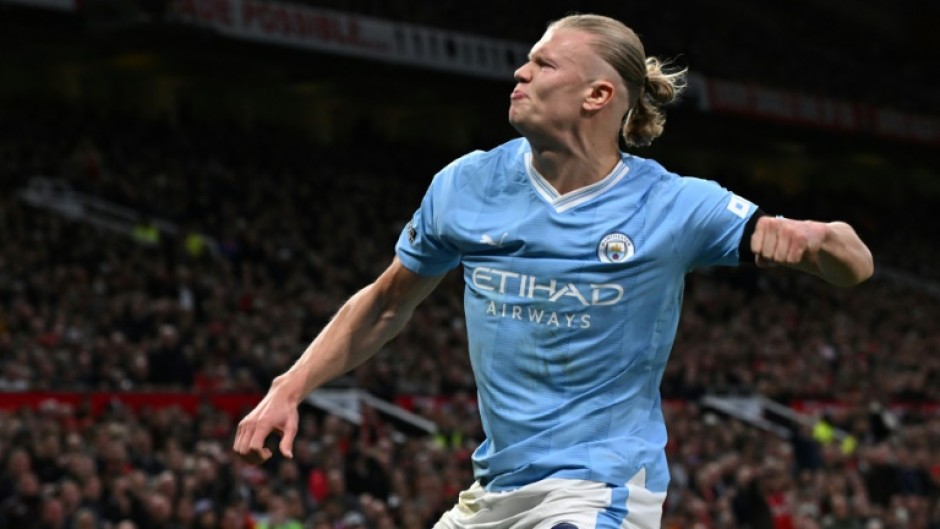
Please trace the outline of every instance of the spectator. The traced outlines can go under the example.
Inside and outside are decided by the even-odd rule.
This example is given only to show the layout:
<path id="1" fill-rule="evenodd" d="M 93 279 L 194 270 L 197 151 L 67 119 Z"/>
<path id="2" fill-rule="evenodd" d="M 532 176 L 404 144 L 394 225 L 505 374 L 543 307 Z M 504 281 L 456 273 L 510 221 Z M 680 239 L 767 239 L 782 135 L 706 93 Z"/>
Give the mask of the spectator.
<path id="1" fill-rule="evenodd" d="M 36 475 L 31 472 L 25 472 L 19 475 L 15 494 L 5 499 L 0 506 L 0 518 L 3 522 L 0 526 L 30 529 L 39 527 L 40 516 L 43 510 L 43 503 L 40 493 L 40 483 Z"/>

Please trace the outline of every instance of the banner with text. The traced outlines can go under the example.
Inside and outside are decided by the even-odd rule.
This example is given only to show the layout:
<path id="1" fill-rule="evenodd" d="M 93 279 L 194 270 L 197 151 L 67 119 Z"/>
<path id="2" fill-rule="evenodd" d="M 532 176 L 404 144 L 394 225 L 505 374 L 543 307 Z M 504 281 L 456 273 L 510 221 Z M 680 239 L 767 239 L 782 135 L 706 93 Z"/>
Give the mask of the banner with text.
<path id="1" fill-rule="evenodd" d="M 234 38 L 425 67 L 489 78 L 511 80 L 513 71 L 525 61 L 530 46 L 521 43 L 390 21 L 348 13 L 287 3 L 252 0 L 175 0 L 171 5 L 171 17 L 184 23 L 205 27 Z"/>
<path id="2" fill-rule="evenodd" d="M 739 115 L 752 118 L 840 131 L 852 133 L 868 133 L 887 138 L 933 144 L 940 144 L 940 120 L 854 102 L 843 101 L 793 92 L 772 89 L 750 84 L 713 79 L 692 75 L 688 85 L 701 111 Z"/>
<path id="3" fill-rule="evenodd" d="M 289 3 L 254 0 L 175 0 L 171 3 L 170 18 L 181 23 L 203 27 L 233 38 L 422 67 L 481 77 L 510 81 L 516 68 L 525 62 L 531 44 L 486 37 Z M 940 120 L 868 105 L 767 88 L 747 83 L 712 79 L 693 74 L 690 78 L 687 100 L 696 101 L 699 110 L 853 133 L 866 133 L 888 138 L 940 145 Z M 36 3 L 66 1 L 62 0 L 30 0 Z"/>

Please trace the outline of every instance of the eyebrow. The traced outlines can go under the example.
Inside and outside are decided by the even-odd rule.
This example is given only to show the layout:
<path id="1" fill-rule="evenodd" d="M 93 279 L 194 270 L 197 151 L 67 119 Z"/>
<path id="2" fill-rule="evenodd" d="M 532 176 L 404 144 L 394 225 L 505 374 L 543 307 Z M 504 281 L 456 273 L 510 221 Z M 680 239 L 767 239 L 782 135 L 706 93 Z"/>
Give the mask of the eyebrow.
<path id="1" fill-rule="evenodd" d="M 557 63 L 558 61 L 557 57 L 551 55 L 546 53 L 541 49 L 534 53 L 530 51 L 527 55 L 528 59 L 531 61 L 535 59 L 543 60 L 548 62 Z"/>

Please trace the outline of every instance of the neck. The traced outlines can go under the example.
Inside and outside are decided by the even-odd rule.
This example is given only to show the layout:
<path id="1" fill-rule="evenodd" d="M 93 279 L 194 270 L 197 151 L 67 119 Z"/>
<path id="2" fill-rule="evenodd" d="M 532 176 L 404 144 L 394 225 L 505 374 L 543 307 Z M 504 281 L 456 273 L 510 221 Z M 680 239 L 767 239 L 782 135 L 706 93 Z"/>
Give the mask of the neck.
<path id="1" fill-rule="evenodd" d="M 535 168 L 555 189 L 561 195 L 600 181 L 610 173 L 621 159 L 620 151 L 615 143 L 606 142 L 602 145 L 587 142 L 561 147 L 548 147 L 530 142 L 532 149 L 532 163 Z"/>

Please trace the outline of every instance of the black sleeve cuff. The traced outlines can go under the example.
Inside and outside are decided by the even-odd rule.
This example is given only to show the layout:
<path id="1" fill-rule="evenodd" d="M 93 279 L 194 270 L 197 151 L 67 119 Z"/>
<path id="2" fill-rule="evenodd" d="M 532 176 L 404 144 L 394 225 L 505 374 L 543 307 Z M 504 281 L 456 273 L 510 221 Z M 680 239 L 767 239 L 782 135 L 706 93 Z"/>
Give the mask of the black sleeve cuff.
<path id="1" fill-rule="evenodd" d="M 739 246 L 739 263 L 744 263 L 755 264 L 755 255 L 751 249 L 751 239 L 756 227 L 758 221 L 760 217 L 769 215 L 759 207 L 746 223 Z"/>

